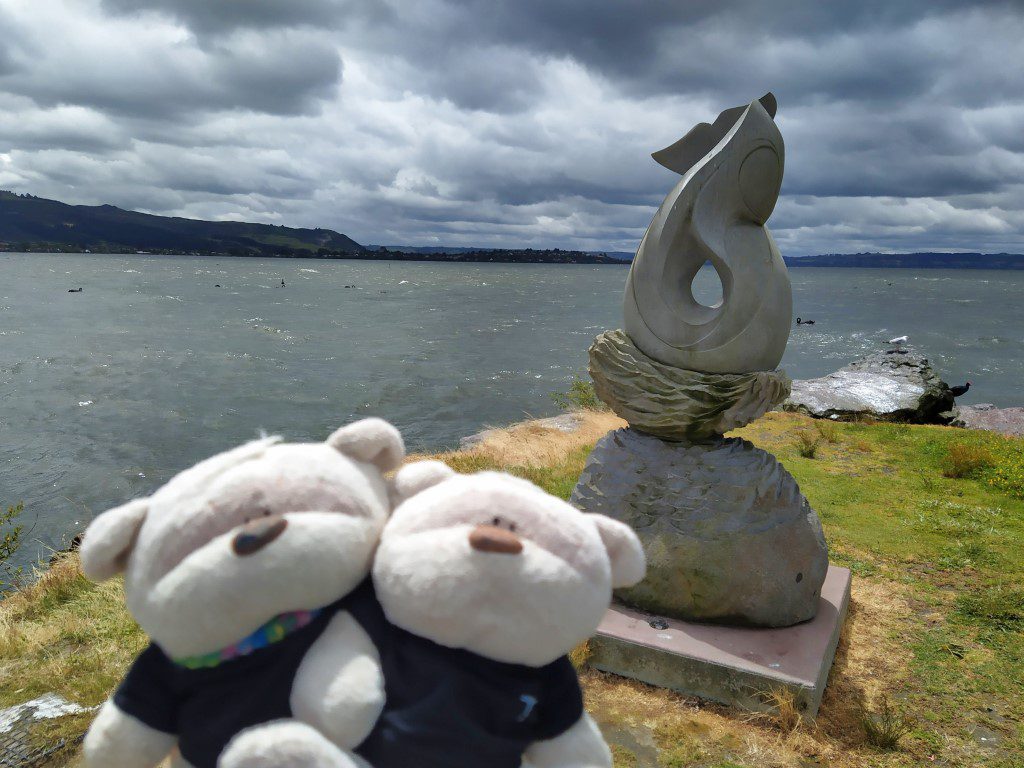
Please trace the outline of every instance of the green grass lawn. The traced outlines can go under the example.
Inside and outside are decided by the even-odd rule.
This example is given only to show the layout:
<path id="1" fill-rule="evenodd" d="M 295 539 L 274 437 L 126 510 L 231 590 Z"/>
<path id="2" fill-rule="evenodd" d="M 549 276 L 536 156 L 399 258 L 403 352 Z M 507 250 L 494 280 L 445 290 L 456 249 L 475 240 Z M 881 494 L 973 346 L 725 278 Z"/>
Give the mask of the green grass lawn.
<path id="1" fill-rule="evenodd" d="M 817 721 L 808 724 L 784 709 L 778 716 L 754 715 L 712 705 L 587 669 L 581 671 L 589 705 L 613 744 L 617 768 L 702 768 L 953 766 L 1024 767 L 1024 556 L 1024 442 L 991 434 L 938 427 L 851 423 L 821 423 L 793 414 L 773 413 L 735 433 L 774 453 L 790 470 L 823 521 L 833 562 L 853 569 L 854 577 L 850 614 Z M 99 704 L 145 641 L 124 610 L 118 582 L 97 587 L 83 580 L 72 557 L 51 570 L 39 584 L 0 602 L 0 708 L 53 691 L 83 705 Z M 570 444 L 554 452 L 544 442 L 562 438 L 535 430 L 519 448 L 517 456 L 544 455 L 543 461 L 501 459 L 483 450 L 440 455 L 458 471 L 502 469 L 527 478 L 567 499 L 584 465 L 590 447 Z M 39 739 L 81 734 L 90 717 L 82 715 L 48 723 Z M 899 737 L 894 745 L 884 745 L 887 730 Z"/>

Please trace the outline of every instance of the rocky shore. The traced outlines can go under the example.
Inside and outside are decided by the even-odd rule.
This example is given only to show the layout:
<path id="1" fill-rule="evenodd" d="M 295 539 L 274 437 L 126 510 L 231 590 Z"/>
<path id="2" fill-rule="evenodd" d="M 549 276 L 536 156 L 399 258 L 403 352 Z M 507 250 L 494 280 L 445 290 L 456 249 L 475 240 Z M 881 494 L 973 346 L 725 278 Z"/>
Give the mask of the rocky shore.
<path id="1" fill-rule="evenodd" d="M 781 406 L 782 410 L 801 413 L 817 418 L 845 421 L 866 417 L 881 421 L 944 425 L 997 432 L 1012 436 L 1024 436 L 1024 407 L 998 408 L 991 404 L 957 406 L 948 383 L 942 380 L 925 357 L 913 349 L 903 348 L 882 351 L 857 360 L 824 377 L 806 380 L 793 380 L 791 393 Z"/>
<path id="2" fill-rule="evenodd" d="M 938 375 L 925 357 L 912 349 L 892 349 L 867 356 L 821 378 L 793 381 L 791 394 L 783 403 L 783 410 L 803 413 L 813 417 L 837 420 L 853 420 L 864 415 L 878 420 L 925 424 L 933 423 L 946 424 L 954 418 L 955 401 L 949 386 Z"/>
<path id="3" fill-rule="evenodd" d="M 952 426 L 998 432 L 1009 436 L 1024 437 L 1024 407 L 1013 407 L 1000 409 L 991 404 L 976 404 L 976 405 L 958 407 L 956 415 L 951 422 Z"/>

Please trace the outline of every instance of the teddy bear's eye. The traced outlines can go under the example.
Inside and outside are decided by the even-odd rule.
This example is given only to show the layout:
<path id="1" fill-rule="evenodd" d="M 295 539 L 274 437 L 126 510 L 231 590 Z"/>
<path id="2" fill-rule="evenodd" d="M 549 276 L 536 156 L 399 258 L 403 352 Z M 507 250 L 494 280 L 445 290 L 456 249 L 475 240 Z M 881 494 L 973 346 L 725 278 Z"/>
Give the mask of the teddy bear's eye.
<path id="1" fill-rule="evenodd" d="M 265 517 L 269 517 L 271 514 L 270 510 L 264 510 L 263 512 L 263 516 Z"/>
<path id="2" fill-rule="evenodd" d="M 501 517 L 494 517 L 491 523 L 495 526 L 500 526 L 501 521 Z"/>
<path id="3" fill-rule="evenodd" d="M 514 523 L 510 523 L 509 528 L 509 529 L 511 532 L 515 532 L 516 530 L 516 524 Z"/>
<path id="4" fill-rule="evenodd" d="M 251 519 L 249 516 L 245 516 L 243 519 L 244 524 L 248 524 L 249 523 Z"/>

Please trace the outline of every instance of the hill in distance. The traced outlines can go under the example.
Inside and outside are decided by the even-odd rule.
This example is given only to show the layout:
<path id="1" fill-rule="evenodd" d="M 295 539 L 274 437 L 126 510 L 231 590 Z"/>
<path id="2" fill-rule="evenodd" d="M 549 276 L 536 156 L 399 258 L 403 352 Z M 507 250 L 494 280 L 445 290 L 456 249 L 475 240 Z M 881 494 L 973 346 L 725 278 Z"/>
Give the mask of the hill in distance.
<path id="1" fill-rule="evenodd" d="M 1024 269 L 1024 255 L 1020 254 L 950 253 L 919 252 L 899 254 L 875 253 L 841 254 L 829 254 L 801 257 L 784 257 L 788 267 L 835 267 L 858 268 L 909 268 L 918 269 L 931 268 L 954 269 Z"/>
<path id="2" fill-rule="evenodd" d="M 301 229 L 265 224 L 223 221 L 219 222 L 160 216 L 129 211 L 112 206 L 73 206 L 57 201 L 0 190 L 0 251 L 29 252 L 75 252 L 180 254 L 421 261 L 541 263 L 623 263 L 606 255 L 562 250 L 461 248 L 448 250 L 366 248 L 345 235 L 328 229 Z"/>
<path id="3" fill-rule="evenodd" d="M 82 252 L 182 254 L 418 261 L 535 263 L 630 264 L 633 253 L 613 251 L 591 252 L 557 249 L 502 249 L 456 246 L 363 246 L 345 235 L 328 229 L 305 229 L 255 223 L 199 220 L 139 213 L 110 206 L 73 206 L 57 201 L 0 190 L 0 251 L 31 252 Z M 1024 254 L 940 253 L 923 252 L 900 254 L 867 253 L 785 257 L 786 265 L 796 267 L 927 268 L 968 269 L 1024 269 Z"/>
<path id="4" fill-rule="evenodd" d="M 52 200 L 0 191 L 0 250 L 23 251 L 85 251 L 123 253 L 139 252 L 279 256 L 308 256 L 362 253 L 365 248 L 343 234 L 328 229 L 301 229 L 263 224 L 225 221 L 209 221 L 159 216 L 124 210 L 110 205 L 92 206 L 74 206 Z"/>

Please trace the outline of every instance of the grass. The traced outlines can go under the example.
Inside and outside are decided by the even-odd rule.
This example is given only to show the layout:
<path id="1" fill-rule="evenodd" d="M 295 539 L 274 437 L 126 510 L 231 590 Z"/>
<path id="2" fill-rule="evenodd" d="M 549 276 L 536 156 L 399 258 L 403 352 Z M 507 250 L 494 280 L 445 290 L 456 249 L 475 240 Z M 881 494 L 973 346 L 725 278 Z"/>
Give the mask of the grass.
<path id="1" fill-rule="evenodd" d="M 809 459 L 814 459 L 822 442 L 822 436 L 817 436 L 806 430 L 801 430 L 796 433 L 796 439 L 797 451 L 801 457 Z"/>
<path id="2" fill-rule="evenodd" d="M 133 658 L 142 650 L 147 640 L 125 609 L 119 580 L 101 585 L 89 583 L 80 572 L 77 554 L 60 558 L 31 585 L 5 598 L 0 605 L 0 709 L 30 700 L 49 692 L 56 692 L 67 699 L 88 707 L 101 703 L 120 679 Z M 50 764 L 62 765 L 93 717 L 89 712 L 37 723 L 32 736 L 49 744 L 65 738 L 71 746 L 56 755 Z"/>
<path id="3" fill-rule="evenodd" d="M 598 398 L 592 382 L 575 374 L 568 389 L 565 393 L 557 392 L 552 394 L 552 399 L 556 406 L 564 410 L 588 410 L 605 411 L 609 410 L 608 406 Z"/>
<path id="4" fill-rule="evenodd" d="M 864 712 L 861 720 L 865 733 L 865 737 L 868 744 L 877 749 L 885 751 L 894 751 L 898 749 L 901 739 L 912 731 L 912 722 L 905 714 L 891 707 L 888 697 L 883 697 L 880 708 L 878 712 Z"/>
<path id="5" fill-rule="evenodd" d="M 20 547 L 25 537 L 24 526 L 20 519 L 23 512 L 24 506 L 20 503 L 5 509 L 0 508 L 0 593 L 19 584 L 23 568 L 11 566 L 10 562 Z"/>
<path id="6" fill-rule="evenodd" d="M 990 450 L 983 446 L 963 443 L 954 443 L 947 448 L 941 463 L 943 476 L 955 479 L 978 476 L 982 471 L 990 468 L 996 463 Z"/>
<path id="7" fill-rule="evenodd" d="M 824 523 L 832 561 L 854 571 L 851 606 L 819 715 L 813 722 L 785 716 L 758 717 L 602 673 L 586 667 L 587 648 L 575 651 L 588 705 L 612 743 L 617 768 L 909 768 L 915 766 L 1009 768 L 1024 765 L 1024 518 L 1024 485 L 1014 485 L 1024 451 L 1024 441 L 950 428 L 839 422 L 820 432 L 816 422 L 797 414 L 772 413 L 736 433 L 775 454 L 793 474 Z M 99 704 L 145 641 L 125 611 L 118 582 L 95 587 L 80 577 L 74 557 L 60 561 L 40 582 L 0 602 L 0 708 L 52 691 L 84 705 Z M 460 471 L 501 468 L 532 480 L 565 499 L 569 496 L 593 443 L 604 433 L 623 424 L 611 414 L 586 411 L 579 432 L 565 433 L 528 424 L 497 431 L 474 450 L 437 455 Z M 994 462 L 955 479 L 944 475 L 946 458 L 954 447 L 965 443 L 989 451 Z M 88 724 L 88 714 L 49 722 L 50 733 L 73 738 Z M 794 436 L 802 433 L 819 442 L 813 458 L 803 456 Z M 978 728 L 996 738 L 978 739 Z"/>
<path id="8" fill-rule="evenodd" d="M 839 442 L 839 428 L 834 422 L 826 420 L 820 420 L 814 422 L 815 429 L 823 440 L 828 443 L 834 444 Z"/>
<path id="9" fill-rule="evenodd" d="M 995 458 L 995 465 L 988 474 L 988 482 L 994 487 L 1016 498 L 1024 499 L 1024 440 L 1005 439 L 996 445 L 992 452 Z"/>

